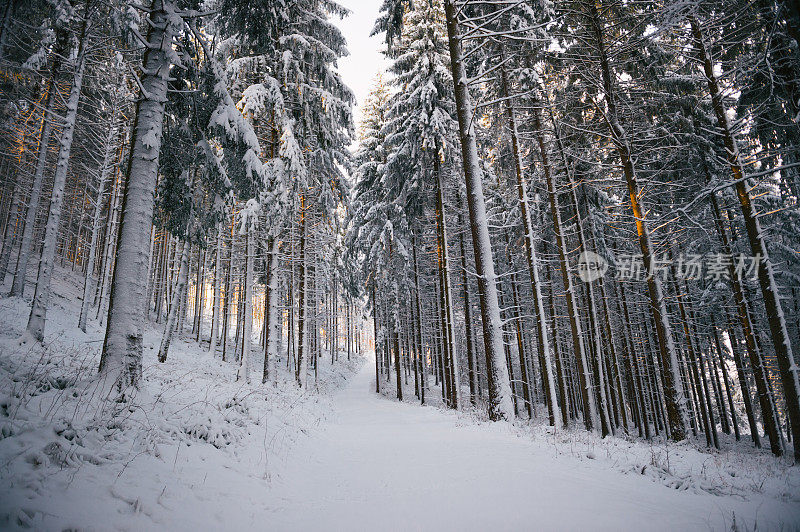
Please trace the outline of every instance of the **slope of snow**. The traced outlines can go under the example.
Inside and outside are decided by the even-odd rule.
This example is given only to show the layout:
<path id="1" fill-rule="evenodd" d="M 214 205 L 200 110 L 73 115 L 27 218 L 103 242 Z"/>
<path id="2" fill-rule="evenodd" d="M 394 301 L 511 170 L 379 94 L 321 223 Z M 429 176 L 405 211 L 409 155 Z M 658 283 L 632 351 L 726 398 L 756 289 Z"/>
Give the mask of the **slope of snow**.
<path id="1" fill-rule="evenodd" d="M 308 390 L 298 390 L 282 359 L 278 387 L 235 382 L 236 365 L 214 357 L 194 342 L 176 338 L 165 364 L 155 362 L 161 331 L 151 328 L 145 331 L 145 354 L 142 390 L 127 403 L 117 404 L 99 400 L 95 380 L 103 331 L 91 320 L 86 335 L 77 329 L 80 287 L 76 277 L 60 269 L 48 321 L 44 347 L 19 347 L 18 338 L 23 332 L 30 306 L 20 298 L 0 299 L 0 529 L 79 530 L 192 530 L 236 529 L 253 524 L 251 513 L 266 505 L 271 476 L 306 433 L 330 412 L 330 396 L 364 361 L 356 356 L 349 364 L 343 355 L 335 366 L 328 360 L 321 362 L 319 383 L 310 377 Z M 259 357 L 253 351 L 253 373 L 260 381 Z"/>

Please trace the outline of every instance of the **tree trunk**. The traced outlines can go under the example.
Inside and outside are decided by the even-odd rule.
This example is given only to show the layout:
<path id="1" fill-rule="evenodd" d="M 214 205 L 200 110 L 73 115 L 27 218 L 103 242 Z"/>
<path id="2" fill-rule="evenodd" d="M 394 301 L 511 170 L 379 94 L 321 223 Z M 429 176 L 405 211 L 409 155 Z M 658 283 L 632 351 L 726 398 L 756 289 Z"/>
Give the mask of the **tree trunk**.
<path id="1" fill-rule="evenodd" d="M 701 418 L 704 428 L 704 432 L 706 436 L 706 442 L 708 447 L 714 446 L 715 436 L 715 427 L 710 424 L 707 408 L 707 404 L 705 400 L 704 383 L 701 379 L 698 369 L 698 358 L 694 346 L 694 340 L 689 329 L 688 316 L 685 309 L 684 302 L 684 295 L 677 290 L 677 300 L 681 321 L 683 325 L 684 336 L 686 340 L 689 359 L 689 366 L 694 378 L 696 384 L 698 400 L 701 414 Z M 678 271 L 673 266 L 672 271 L 673 277 L 677 277 Z"/>
<path id="2" fill-rule="evenodd" d="M 438 237 L 438 246 L 437 246 L 441 284 L 442 307 L 444 320 L 445 352 L 447 373 L 448 391 L 447 403 L 450 408 L 457 409 L 460 401 L 460 397 L 458 384 L 459 376 L 454 327 L 454 315 L 452 303 L 452 294 L 449 271 L 449 253 L 448 249 L 446 219 L 444 209 L 444 178 L 437 147 L 434 163 L 434 170 L 437 181 L 437 205 L 436 209 Z"/>
<path id="3" fill-rule="evenodd" d="M 755 447 L 759 449 L 762 447 L 758 426 L 756 421 L 752 397 L 744 365 L 743 358 L 740 351 L 740 346 L 735 332 L 735 328 L 732 317 L 728 313 L 727 318 L 728 333 L 733 356 L 737 370 L 737 374 L 749 425 L 751 438 Z"/>
<path id="4" fill-rule="evenodd" d="M 273 386 L 277 386 L 276 362 L 278 355 L 278 349 L 281 332 L 280 312 L 278 306 L 278 243 L 276 238 L 270 237 L 268 242 L 266 270 L 265 274 L 266 278 L 265 296 L 266 302 L 266 314 L 264 318 L 266 325 L 264 372 L 262 382 L 272 381 Z"/>
<path id="5" fill-rule="evenodd" d="M 552 279 L 552 269 L 547 267 L 547 282 L 550 288 L 548 292 L 551 321 L 551 335 L 553 342 L 557 376 L 559 383 L 558 389 L 563 428 L 567 428 L 569 424 L 568 415 L 569 406 L 568 403 L 566 385 L 566 379 L 560 352 L 559 347 L 559 341 L 557 331 L 558 327 L 554 293 L 554 283 Z M 544 254 L 548 253 L 547 243 L 545 241 Z"/>
<path id="6" fill-rule="evenodd" d="M 216 354 L 216 350 L 218 342 L 218 334 L 220 310 L 221 286 L 221 263 L 222 231 L 223 225 L 220 223 L 217 228 L 216 248 L 215 253 L 213 306 L 212 315 L 211 333 L 208 351 Z"/>
<path id="7" fill-rule="evenodd" d="M 520 316 L 520 304 L 518 294 L 516 275 L 512 273 L 509 280 L 511 286 L 513 315 L 515 331 L 518 361 L 520 368 L 520 376 L 522 383 L 523 398 L 527 414 L 529 419 L 533 419 L 533 403 L 529 378 L 528 365 L 526 361 L 522 319 Z M 509 260 L 510 271 L 513 271 L 514 266 L 509 252 L 508 260 Z"/>
<path id="8" fill-rule="evenodd" d="M 416 338 L 418 353 L 418 363 L 420 367 L 420 400 L 421 404 L 425 405 L 425 394 L 427 386 L 427 377 L 426 356 L 423 350 L 422 339 L 422 308 L 420 300 L 420 288 L 418 267 L 416 234 L 412 232 L 412 245 L 414 274 L 415 292 L 415 301 L 417 320 Z"/>
<path id="9" fill-rule="evenodd" d="M 179 271 L 176 285 L 174 289 L 168 311 L 168 315 L 162 337 L 158 354 L 158 361 L 162 363 L 166 361 L 170 345 L 176 326 L 180 303 L 180 297 L 187 282 L 188 274 L 188 261 L 190 250 L 190 245 L 188 240 L 183 244 L 180 259 Z"/>
<path id="10" fill-rule="evenodd" d="M 378 352 L 378 336 L 379 332 L 377 310 L 375 292 L 375 274 L 373 277 L 373 283 L 371 287 L 372 312 L 373 318 L 373 325 L 375 337 L 374 340 L 375 371 L 376 385 L 375 392 L 380 394 L 380 382 L 381 378 L 380 359 Z"/>
<path id="11" fill-rule="evenodd" d="M 511 393 L 503 351 L 502 323 L 498 303 L 496 281 L 482 181 L 483 174 L 478 157 L 471 98 L 469 92 L 465 68 L 462 58 L 461 39 L 454 0 L 445 0 L 444 3 L 457 113 L 467 193 L 481 308 L 489 395 L 488 408 L 490 420 L 509 419 L 512 414 Z"/>
<path id="12" fill-rule="evenodd" d="M 559 256 L 562 277 L 571 329 L 573 350 L 578 366 L 578 373 L 580 390 L 583 406 L 583 419 L 586 429 L 590 431 L 596 430 L 599 424 L 596 400 L 592 389 L 591 370 L 583 339 L 582 325 L 576 301 L 576 292 L 566 252 L 567 248 L 563 234 L 561 216 L 561 208 L 553 176 L 550 170 L 550 165 L 542 163 L 550 202 L 550 208 Z M 542 139 L 540 149 L 542 154 L 547 154 Z M 541 125 L 536 129 L 541 131 Z"/>
<path id="13" fill-rule="evenodd" d="M 306 240 L 305 199 L 301 194 L 300 201 L 300 215 L 299 256 L 298 279 L 298 301 L 297 346 L 296 383 L 301 387 L 305 386 L 306 378 L 306 358 L 304 354 L 305 328 L 305 319 L 306 315 L 305 308 L 306 292 L 305 294 L 306 280 L 306 252 L 305 248 Z"/>
<path id="14" fill-rule="evenodd" d="M 647 277 L 648 291 L 651 303 L 651 310 L 655 324 L 662 367 L 661 376 L 663 383 L 670 437 L 677 442 L 685 439 L 687 421 L 685 401 L 682 391 L 677 353 L 670 324 L 661 280 L 655 269 L 650 230 L 645 219 L 645 211 L 640 204 L 641 196 L 628 135 L 618 120 L 615 96 L 610 66 L 606 51 L 601 23 L 595 4 L 591 4 L 589 15 L 592 29 L 595 35 L 606 103 L 608 109 L 607 118 L 609 128 L 625 177 Z"/>
<path id="15" fill-rule="evenodd" d="M 712 314 L 712 328 L 714 335 L 715 344 L 719 359 L 719 369 L 722 374 L 725 393 L 727 399 L 735 437 L 736 441 L 740 441 L 741 437 L 738 425 L 738 421 L 733 400 L 729 376 L 727 370 L 724 358 L 724 354 L 719 337 L 719 331 L 716 326 L 715 321 Z"/>
<path id="16" fill-rule="evenodd" d="M 109 128 L 106 140 L 103 162 L 101 166 L 97 194 L 94 207 L 91 241 L 88 256 L 81 309 L 79 317 L 79 327 L 81 331 L 86 332 L 89 309 L 91 304 L 90 300 L 96 288 L 96 284 L 94 271 L 98 244 L 100 234 L 103 199 L 110 176 L 113 170 L 113 160 L 115 155 L 117 132 L 117 119 L 118 109 L 116 106 L 112 112 L 112 116 L 109 122 Z"/>
<path id="17" fill-rule="evenodd" d="M 634 381 L 638 388 L 637 399 L 637 405 L 641 414 L 640 417 L 641 426 L 644 430 L 645 439 L 650 440 L 651 434 L 646 402 L 645 401 L 645 391 L 643 375 L 639 363 L 639 358 L 636 353 L 635 346 L 633 342 L 633 329 L 631 316 L 624 287 L 624 283 L 619 283 L 621 305 L 631 344 L 630 345 L 631 368 L 634 373 Z"/>
<path id="18" fill-rule="evenodd" d="M 464 314 L 468 368 L 468 375 L 470 394 L 470 403 L 474 406 L 476 402 L 477 377 L 475 359 L 475 349 L 472 328 L 472 316 L 471 301 L 469 285 L 469 280 L 467 272 L 467 259 L 464 233 L 463 230 L 459 232 L 459 240 L 461 263 L 462 294 L 464 305 Z M 457 206 L 458 212 L 459 227 L 463 227 L 466 225 L 462 218 L 462 207 L 460 195 Z"/>
<path id="19" fill-rule="evenodd" d="M 198 246 L 197 257 L 196 282 L 195 290 L 192 332 L 195 336 L 195 340 L 199 342 L 201 335 L 201 328 L 204 293 L 204 282 L 203 284 L 205 259 L 206 259 L 205 251 Z"/>
<path id="20" fill-rule="evenodd" d="M 252 300 L 253 298 L 253 282 L 254 278 L 253 271 L 254 262 L 253 237 L 253 228 L 250 220 L 245 220 L 246 228 L 246 246 L 244 290 L 244 313 L 242 331 L 242 354 L 239 368 L 237 372 L 237 380 L 250 381 L 249 370 L 249 360 L 251 352 L 252 340 L 253 308 Z"/>
<path id="21" fill-rule="evenodd" d="M 227 361 L 227 351 L 229 340 L 229 327 L 232 309 L 233 293 L 233 283 L 232 279 L 233 259 L 235 240 L 235 213 L 232 212 L 230 245 L 228 251 L 228 257 L 226 271 L 225 290 L 223 314 L 222 333 L 222 360 Z"/>
<path id="22" fill-rule="evenodd" d="M 18 236 L 18 230 L 19 216 L 22 206 L 21 173 L 17 171 L 15 176 L 11 194 L 11 202 L 3 234 L 3 243 L 2 252 L 0 255 L 0 286 L 4 285 L 6 276 L 9 271 L 9 265 L 11 253 Z"/>
<path id="23" fill-rule="evenodd" d="M 129 158 L 122 211 L 108 314 L 107 327 L 99 370 L 121 390 L 130 385 L 138 387 L 141 374 L 142 340 L 147 264 L 146 253 L 153 215 L 154 198 L 167 88 L 168 71 L 170 64 L 168 53 L 172 53 L 172 39 L 176 29 L 170 19 L 176 17 L 174 7 L 169 0 L 153 0 L 149 16 L 150 22 L 147 40 L 148 44 L 143 59 L 142 93 L 137 106 L 131 153 Z"/>
<path id="24" fill-rule="evenodd" d="M 42 191 L 51 134 L 56 113 L 58 70 L 61 65 L 57 62 L 53 66 L 43 112 L 42 124 L 39 141 L 37 160 L 32 187 L 27 203 L 27 207 L 15 272 L 12 286 L 9 296 L 14 297 L 23 297 L 27 273 L 27 267 L 33 241 L 33 237 L 40 196 Z"/>
<path id="25" fill-rule="evenodd" d="M 119 220 L 121 213 L 121 196 L 123 184 L 122 180 L 122 176 L 114 176 L 111 195 L 105 233 L 104 254 L 103 267 L 101 277 L 101 282 L 95 295 L 95 305 L 97 309 L 94 319 L 99 319 L 102 312 L 108 310 L 104 307 L 107 300 L 107 295 L 116 258 L 116 254 Z"/>
<path id="26" fill-rule="evenodd" d="M 531 286 L 535 307 L 537 338 L 540 357 L 544 360 L 543 377 L 546 383 L 545 388 L 550 424 L 558 428 L 560 424 L 560 417 L 556 400 L 556 388 L 552 365 L 552 353 L 547 325 L 547 317 L 542 298 L 539 268 L 527 195 L 527 189 L 523 174 L 515 111 L 509 92 L 507 77 L 505 68 L 501 68 L 501 73 L 503 93 L 506 98 L 506 111 L 510 129 L 515 167 L 516 186 L 523 224 L 526 258 Z M 538 133 L 537 137 L 543 171 L 549 175 L 550 171 L 548 153 L 539 127 L 537 127 Z"/>
<path id="27" fill-rule="evenodd" d="M 39 269 L 34 298 L 27 326 L 27 333 L 39 342 L 43 341 L 47 309 L 50 297 L 50 285 L 55 255 L 59 226 L 64 198 L 64 193 L 71 150 L 76 125 L 78 106 L 80 97 L 85 64 L 85 48 L 87 44 L 88 11 L 84 13 L 75 61 L 72 85 L 66 106 L 65 121 L 61 136 L 48 217 L 46 223 L 43 247 L 39 264 Z M 25 274 L 23 268 L 23 279 Z"/>

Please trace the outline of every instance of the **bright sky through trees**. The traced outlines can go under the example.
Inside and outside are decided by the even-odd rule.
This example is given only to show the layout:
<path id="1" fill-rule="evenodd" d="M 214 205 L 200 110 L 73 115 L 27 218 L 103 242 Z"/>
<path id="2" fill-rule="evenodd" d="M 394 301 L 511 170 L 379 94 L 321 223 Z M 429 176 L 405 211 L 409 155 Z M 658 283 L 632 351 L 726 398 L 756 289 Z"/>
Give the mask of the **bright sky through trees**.
<path id="1" fill-rule="evenodd" d="M 350 15 L 343 20 L 334 21 L 346 39 L 350 55 L 339 60 L 338 69 L 355 95 L 357 101 L 353 111 L 354 121 L 357 127 L 361 118 L 361 109 L 378 73 L 385 70 L 389 64 L 382 52 L 385 48 L 385 43 L 383 35 L 369 37 L 379 12 L 380 0 L 342 0 L 341 4 L 351 11 Z"/>

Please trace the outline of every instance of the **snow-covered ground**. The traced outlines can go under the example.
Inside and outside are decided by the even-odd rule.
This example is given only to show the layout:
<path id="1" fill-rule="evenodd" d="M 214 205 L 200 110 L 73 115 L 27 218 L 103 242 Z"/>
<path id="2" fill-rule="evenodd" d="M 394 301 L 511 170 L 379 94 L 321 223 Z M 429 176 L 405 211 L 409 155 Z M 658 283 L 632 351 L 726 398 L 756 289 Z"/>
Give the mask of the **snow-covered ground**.
<path id="1" fill-rule="evenodd" d="M 108 530 L 409 530 L 609 529 L 800 530 L 800 468 L 744 446 L 722 453 L 701 452 L 691 445 L 657 444 L 614 438 L 602 440 L 579 429 L 554 432 L 549 427 L 487 422 L 475 415 L 399 402 L 374 393 L 374 367 L 360 359 L 320 364 L 319 387 L 299 392 L 286 373 L 277 387 L 236 383 L 234 366 L 214 358 L 191 341 L 176 341 L 165 365 L 155 361 L 159 332 L 147 331 L 143 390 L 129 403 L 108 405 L 92 395 L 101 334 L 95 323 L 87 335 L 75 331 L 76 285 L 65 272 L 49 316 L 46 348 L 20 348 L 15 340 L 23 329 L 28 308 L 24 300 L 0 300 L 0 528 Z"/>
<path id="2" fill-rule="evenodd" d="M 436 408 L 400 403 L 373 393 L 374 373 L 366 366 L 345 390 L 334 397 L 334 412 L 315 437 L 301 441 L 272 485 L 281 498 L 271 505 L 269 521 L 277 530 L 303 530 L 323 528 L 335 530 L 522 530 L 526 529 L 551 530 L 607 529 L 612 530 L 729 530 L 734 522 L 743 530 L 791 530 L 800 527 L 800 479 L 795 468 L 775 467 L 759 472 L 744 468 L 765 465 L 760 461 L 737 466 L 725 457 L 712 457 L 692 449 L 678 448 L 671 450 L 671 467 L 679 471 L 694 468 L 694 475 L 683 478 L 665 472 L 666 450 L 616 439 L 601 441 L 588 437 L 583 441 L 569 431 L 554 437 L 547 428 L 530 435 L 508 423 L 487 423 Z M 715 478 L 711 472 L 722 469 L 728 478 Z M 764 485 L 752 486 L 748 484 L 761 475 Z M 737 476 L 740 472 L 747 479 L 737 483 Z"/>
<path id="3" fill-rule="evenodd" d="M 282 363 L 279 386 L 235 382 L 236 366 L 216 358 L 191 340 L 174 340 L 166 364 L 155 361 L 161 333 L 156 327 L 146 330 L 143 387 L 133 400 L 120 406 L 99 400 L 94 381 L 103 331 L 92 321 L 86 335 L 77 330 L 79 281 L 62 269 L 48 317 L 45 348 L 18 345 L 29 311 L 29 303 L 19 299 L 0 299 L 0 529 L 32 528 L 38 530 L 206 530 L 264 528 L 265 508 L 273 504 L 276 496 L 270 493 L 271 480 L 288 455 L 331 411 L 330 397 L 364 362 L 356 356 L 349 364 L 343 354 L 337 364 L 321 363 L 318 384 L 310 377 L 308 390 L 300 391 Z M 252 374 L 260 380 L 261 373 L 254 349 Z"/>

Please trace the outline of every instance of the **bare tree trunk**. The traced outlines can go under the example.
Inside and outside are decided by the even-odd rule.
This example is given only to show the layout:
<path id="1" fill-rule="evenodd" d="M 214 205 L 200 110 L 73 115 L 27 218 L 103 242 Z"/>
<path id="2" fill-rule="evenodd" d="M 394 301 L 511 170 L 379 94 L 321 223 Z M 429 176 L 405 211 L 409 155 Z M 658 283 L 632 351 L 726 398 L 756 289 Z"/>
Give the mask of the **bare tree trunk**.
<path id="1" fill-rule="evenodd" d="M 562 281 L 565 291 L 568 315 L 570 321 L 573 350 L 578 366 L 578 373 L 580 390 L 583 406 L 583 419 L 586 429 L 591 431 L 596 430 L 599 424 L 596 400 L 592 389 L 591 370 L 583 339 L 582 325 L 576 301 L 576 292 L 566 252 L 566 245 L 563 233 L 561 215 L 561 209 L 555 182 L 547 159 L 543 159 L 543 167 L 550 203 L 550 208 L 559 256 Z M 543 139 L 540 148 L 542 154 L 546 154 Z M 537 129 L 541 132 L 541 124 Z"/>
<path id="2" fill-rule="evenodd" d="M 470 218 L 481 307 L 489 396 L 488 407 L 490 420 L 509 419 L 512 414 L 511 393 L 503 351 L 502 323 L 498 304 L 496 282 L 482 180 L 483 174 L 478 156 L 473 119 L 473 112 L 462 55 L 460 32 L 454 0 L 445 0 L 444 4 L 457 112 Z"/>
<path id="3" fill-rule="evenodd" d="M 738 425 L 738 421 L 733 400 L 730 382 L 730 380 L 724 359 L 724 354 L 719 337 L 719 331 L 716 326 L 715 321 L 712 314 L 712 327 L 714 334 L 715 345 L 717 350 L 719 362 L 719 369 L 722 374 L 725 393 L 727 399 L 731 417 L 731 423 L 733 427 L 736 440 L 740 441 L 741 437 Z"/>
<path id="4" fill-rule="evenodd" d="M 588 5 L 589 9 L 590 28 L 594 34 L 598 53 L 606 104 L 608 108 L 607 121 L 614 145 L 620 160 L 627 186 L 645 268 L 647 273 L 648 292 L 651 300 L 651 310 L 655 324 L 662 367 L 661 376 L 663 382 L 670 436 L 674 441 L 680 441 L 686 438 L 687 419 L 685 401 L 682 391 L 677 353 L 671 328 L 661 280 L 654 267 L 653 249 L 649 227 L 645 219 L 645 212 L 640 203 L 641 195 L 629 142 L 629 136 L 618 120 L 614 87 L 601 24 L 596 6 L 592 3 Z"/>
<path id="5" fill-rule="evenodd" d="M 727 315 L 727 328 L 733 356 L 737 370 L 737 374 L 749 425 L 751 438 L 755 447 L 760 449 L 762 446 L 758 426 L 756 421 L 752 397 L 744 365 L 743 358 L 740 351 L 740 346 L 735 331 L 735 326 L 731 316 Z"/>
<path id="6" fill-rule="evenodd" d="M 418 364 L 420 368 L 420 400 L 421 404 L 425 404 L 425 395 L 427 387 L 427 377 L 426 356 L 423 351 L 422 340 L 422 308 L 420 300 L 420 288 L 418 267 L 416 234 L 412 232 L 412 244 L 415 293 L 415 301 L 417 320 L 417 335 L 416 339 L 418 351 Z"/>
<path id="7" fill-rule="evenodd" d="M 172 39 L 176 29 L 173 20 L 176 16 L 174 7 L 169 0 L 153 0 L 149 16 L 148 44 L 143 59 L 142 94 L 137 103 L 136 120 L 132 141 L 132 150 L 129 158 L 113 279 L 111 290 L 107 327 L 100 366 L 100 372 L 122 389 L 129 385 L 138 386 L 141 373 L 142 342 L 147 263 L 146 251 L 153 215 L 153 207 L 166 98 L 169 63 L 168 53 L 172 53 Z"/>
<path id="8" fill-rule="evenodd" d="M 114 251 L 116 247 L 116 239 L 118 235 L 116 228 L 118 224 L 118 217 L 120 213 L 120 199 L 121 189 L 123 185 L 121 176 L 117 176 L 115 170 L 112 177 L 111 190 L 111 194 L 105 227 L 102 258 L 103 262 L 99 280 L 100 282 L 95 292 L 94 305 L 96 308 L 95 319 L 99 319 L 102 311 L 105 310 L 104 305 L 111 277 L 114 261 Z M 126 138 L 126 143 L 129 139 L 130 138 Z"/>
<path id="9" fill-rule="evenodd" d="M 394 362 L 396 378 L 396 396 L 399 401 L 403 401 L 403 385 L 401 377 L 401 357 L 399 337 L 399 322 L 399 298 L 395 298 L 394 310 L 392 318 L 393 323 L 390 328 L 391 332 L 394 355 Z"/>
<path id="10" fill-rule="evenodd" d="M 13 185 L 11 202 L 7 219 L 3 233 L 2 253 L 0 255 L 0 286 L 4 285 L 6 276 L 9 271 L 9 264 L 12 249 L 18 237 L 18 225 L 22 204 L 21 175 L 17 170 Z"/>
<path id="11" fill-rule="evenodd" d="M 605 321 L 605 327 L 614 373 L 612 377 L 612 382 L 615 378 L 618 391 L 618 396 L 619 410 L 623 427 L 627 431 L 629 425 L 627 403 L 625 393 L 625 387 L 623 382 L 622 371 L 617 351 L 615 344 L 610 310 L 604 283 L 601 277 L 598 282 Z"/>
<path id="12" fill-rule="evenodd" d="M 534 415 L 533 406 L 533 402 L 529 377 L 528 364 L 526 358 L 524 340 L 522 319 L 520 316 L 520 304 L 518 294 L 516 275 L 512 273 L 509 282 L 511 287 L 513 310 L 513 316 L 515 331 L 518 361 L 520 368 L 520 376 L 522 383 L 523 398 L 527 414 L 529 419 L 533 419 Z M 509 253 L 508 261 L 512 272 L 514 266 Z"/>
<path id="13" fill-rule="evenodd" d="M 222 331 L 222 360 L 227 361 L 227 352 L 229 340 L 229 326 L 231 317 L 233 296 L 233 284 L 232 280 L 233 258 L 235 239 L 235 227 L 234 214 L 232 212 L 230 245 L 228 251 L 228 257 L 226 271 L 225 290 L 223 316 Z"/>
<path id="14" fill-rule="evenodd" d="M 190 251 L 190 245 L 188 240 L 183 243 L 180 259 L 180 263 L 176 286 L 173 292 L 168 311 L 168 315 L 158 353 L 158 361 L 164 363 L 167 358 L 168 352 L 175 329 L 180 305 L 180 297 L 187 282 L 188 274 L 188 259 Z"/>
<path id="15" fill-rule="evenodd" d="M 728 268 L 729 280 L 733 294 L 741 327 L 745 338 L 745 345 L 753 370 L 759 402 L 762 412 L 762 418 L 765 430 L 769 438 L 772 452 L 778 456 L 783 453 L 782 443 L 779 437 L 771 399 L 768 393 L 760 354 L 757 348 L 744 292 L 732 260 Z M 760 448 L 761 444 L 759 432 L 755 422 L 751 397 L 741 358 L 733 334 L 734 328 L 731 322 L 729 326 L 729 335 L 739 376 L 740 385 L 746 408 L 752 437 L 756 448 Z M 726 228 L 723 224 L 721 212 L 715 192 L 709 196 L 716 227 L 723 253 L 733 258 L 733 254 Z M 704 161 L 704 170 L 709 181 L 710 175 Z"/>
<path id="16" fill-rule="evenodd" d="M 446 216 L 444 210 L 444 181 L 443 170 L 440 163 L 437 148 L 437 152 L 434 162 L 434 170 L 437 180 L 437 209 L 436 207 L 438 246 L 437 246 L 441 284 L 443 319 L 445 341 L 444 341 L 447 372 L 448 392 L 447 403 L 450 408 L 457 409 L 460 401 L 460 396 L 458 386 L 459 376 L 454 327 L 454 314 L 452 304 L 452 294 L 449 271 L 449 250 L 447 240 Z"/>
<path id="17" fill-rule="evenodd" d="M 633 341 L 633 328 L 626 295 L 623 282 L 619 286 L 624 320 L 628 331 L 628 335 L 631 341 L 630 348 L 631 366 L 634 373 L 634 381 L 638 388 L 637 399 L 637 405 L 639 409 L 641 426 L 644 430 L 645 439 L 650 440 L 651 434 L 646 402 L 645 401 L 645 392 L 644 381 L 639 361 Z"/>
<path id="18" fill-rule="evenodd" d="M 94 273 L 98 242 L 100 235 L 103 200 L 108 182 L 113 169 L 113 162 L 115 155 L 117 132 L 117 123 L 118 106 L 114 107 L 109 121 L 110 125 L 106 139 L 103 162 L 101 166 L 97 194 L 95 202 L 92 226 L 92 234 L 85 275 L 83 296 L 79 320 L 79 328 L 85 333 L 86 329 L 90 304 L 90 300 L 96 288 L 95 274 Z"/>
<path id="19" fill-rule="evenodd" d="M 249 369 L 249 360 L 252 346 L 253 300 L 253 269 L 254 265 L 253 234 L 254 229 L 250 226 L 251 222 L 247 219 L 246 236 L 246 246 L 244 290 L 244 313 L 242 331 L 242 355 L 240 361 L 240 365 L 237 374 L 237 381 L 242 379 L 246 382 L 250 382 Z"/>
<path id="20" fill-rule="evenodd" d="M 537 338 L 540 357 L 544 362 L 543 371 L 546 384 L 545 388 L 550 424 L 557 427 L 561 424 L 556 397 L 556 388 L 552 365 L 552 354 L 547 324 L 547 317 L 541 293 L 541 284 L 539 274 L 539 268 L 527 195 L 527 189 L 523 174 L 516 119 L 513 103 L 510 97 L 507 76 L 505 68 L 501 68 L 501 73 L 503 93 L 506 98 L 506 111 L 511 133 L 512 147 L 514 157 L 517 191 L 523 224 L 526 258 L 533 297 L 535 306 Z M 549 173 L 550 169 L 548 153 L 539 129 L 537 138 L 544 172 Z"/>
<path id="21" fill-rule="evenodd" d="M 42 191 L 52 128 L 52 123 L 55 118 L 55 111 L 57 87 L 57 74 L 61 64 L 57 62 L 53 65 L 43 113 L 36 167 L 31 192 L 29 196 L 15 273 L 11 290 L 9 296 L 14 297 L 23 297 L 27 273 L 27 267 L 33 241 L 33 237 L 40 196 Z"/>
<path id="22" fill-rule="evenodd" d="M 347 334 L 346 338 L 347 344 L 347 358 L 348 362 L 351 358 L 352 346 L 353 337 L 352 339 L 352 305 L 350 301 L 346 301 L 346 328 Z M 347 294 L 344 295 L 347 297 Z"/>
<path id="23" fill-rule="evenodd" d="M 157 274 L 158 280 L 155 287 L 154 302 L 155 323 L 160 324 L 163 318 L 163 306 L 166 293 L 166 289 L 168 270 L 169 256 L 169 250 L 171 246 L 171 241 L 170 234 L 166 231 L 162 233 L 162 240 L 159 253 L 159 265 Z"/>
<path id="24" fill-rule="evenodd" d="M 217 229 L 216 248 L 215 253 L 213 306 L 212 315 L 211 333 L 209 345 L 209 352 L 216 353 L 218 341 L 218 333 L 220 312 L 221 282 L 221 258 L 222 236 L 222 229 L 223 225 L 220 223 Z"/>
<path id="25" fill-rule="evenodd" d="M 151 228 L 150 243 L 148 255 L 147 289 L 146 291 L 145 308 L 145 319 L 149 321 L 153 304 L 153 294 L 155 286 L 155 279 L 157 276 L 154 271 L 157 270 L 159 258 L 156 254 L 157 231 L 154 224 Z"/>
<path id="26" fill-rule="evenodd" d="M 277 386 L 276 360 L 278 356 L 281 327 L 280 312 L 278 306 L 278 243 L 276 238 L 270 237 L 268 241 L 267 250 L 265 300 L 266 298 L 266 314 L 264 318 L 266 325 L 264 372 L 262 382 L 272 381 L 273 386 Z"/>
<path id="27" fill-rule="evenodd" d="M 707 340 L 709 344 L 707 355 L 710 377 L 711 378 L 719 413 L 722 432 L 725 434 L 730 434 L 730 424 L 728 418 L 728 414 L 725 401 L 724 394 L 717 369 L 717 365 L 715 361 L 714 351 L 710 343 L 711 339 L 714 335 L 713 329 L 708 335 Z M 716 354 L 721 357 L 721 352 L 717 350 Z"/>
<path id="28" fill-rule="evenodd" d="M 465 240 L 463 231 L 459 231 L 459 240 L 461 264 L 462 297 L 464 302 L 464 314 L 468 368 L 468 375 L 470 394 L 470 403 L 474 406 L 476 403 L 476 397 L 477 379 L 475 359 L 475 350 L 472 327 L 472 314 L 468 275 L 467 274 L 467 262 Z M 462 207 L 460 195 L 457 203 L 459 227 L 464 228 L 465 224 L 462 217 Z"/>
<path id="29" fill-rule="evenodd" d="M 338 310 L 338 294 L 336 274 L 334 269 L 332 284 L 333 284 L 331 298 L 332 299 L 331 306 L 332 313 L 331 342 L 331 363 L 333 364 L 334 360 L 338 358 L 338 341 L 339 333 Z"/>
<path id="30" fill-rule="evenodd" d="M 195 298 L 195 314 L 193 326 L 193 331 L 197 342 L 201 342 L 202 336 L 203 303 L 205 298 L 205 285 L 204 281 L 205 275 L 206 251 L 198 249 L 198 259 L 196 283 Z"/>
<path id="31" fill-rule="evenodd" d="M 27 325 L 27 333 L 39 342 L 43 341 L 47 309 L 50 297 L 50 285 L 56 249 L 59 226 L 64 199 L 64 192 L 80 97 L 85 64 L 85 48 L 87 44 L 87 29 L 89 22 L 88 4 L 84 13 L 75 61 L 72 85 L 66 107 L 65 120 L 61 136 L 48 217 L 46 224 L 43 245 L 33 303 Z M 25 274 L 23 269 L 23 280 Z"/>
<path id="32" fill-rule="evenodd" d="M 306 380 L 306 358 L 304 353 L 305 329 L 305 325 L 306 311 L 305 313 L 306 287 L 306 241 L 305 198 L 301 194 L 300 203 L 300 216 L 299 255 L 298 282 L 298 303 L 297 338 L 297 352 L 296 381 L 299 387 L 305 386 Z"/>
<path id="33" fill-rule="evenodd" d="M 554 283 L 552 277 L 552 268 L 546 268 L 547 276 L 547 282 L 549 286 L 549 302 L 551 321 L 551 335 L 553 342 L 555 360 L 557 377 L 559 384 L 558 388 L 562 420 L 562 424 L 565 428 L 569 426 L 568 413 L 569 408 L 567 390 L 566 391 L 567 384 L 564 370 L 559 348 L 559 341 L 557 331 L 557 316 L 555 304 L 554 289 Z M 548 254 L 548 247 L 545 239 L 544 254 Z"/>
<path id="34" fill-rule="evenodd" d="M 697 386 L 697 392 L 701 415 L 707 446 L 710 447 L 714 444 L 715 439 L 714 435 L 715 429 L 710 423 L 705 398 L 704 390 L 698 370 L 698 359 L 694 346 L 693 338 L 689 329 L 688 316 L 685 310 L 684 303 L 684 295 L 676 290 L 678 307 L 687 345 L 689 360 L 689 366 Z M 677 276 L 677 272 L 673 266 L 673 277 Z"/>

